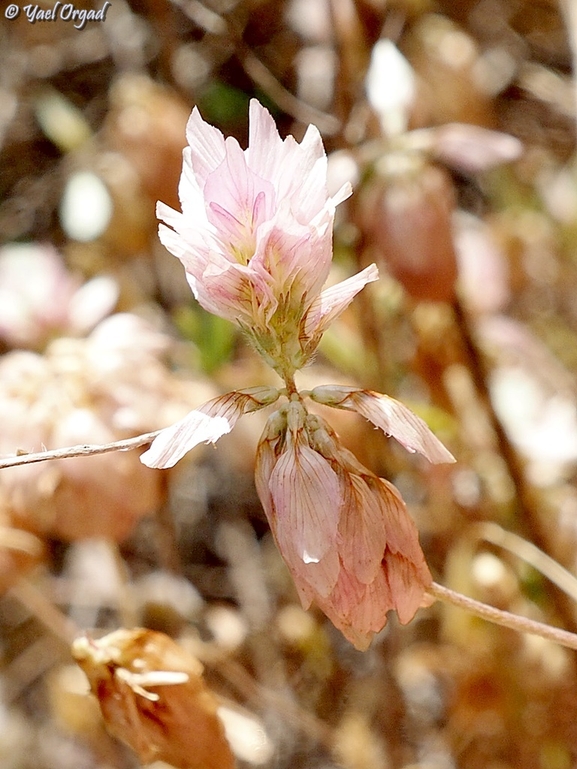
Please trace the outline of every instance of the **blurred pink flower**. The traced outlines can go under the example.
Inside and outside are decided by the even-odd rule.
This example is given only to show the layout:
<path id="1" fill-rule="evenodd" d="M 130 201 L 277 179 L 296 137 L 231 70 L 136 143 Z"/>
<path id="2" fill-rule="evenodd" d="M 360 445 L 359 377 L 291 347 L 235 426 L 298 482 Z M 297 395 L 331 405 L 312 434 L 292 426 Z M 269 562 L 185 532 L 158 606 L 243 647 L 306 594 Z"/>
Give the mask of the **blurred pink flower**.
<path id="1" fill-rule="evenodd" d="M 234 322 L 243 328 L 261 355 L 283 376 L 303 366 L 311 357 L 327 324 L 339 314 L 366 283 L 377 279 L 378 271 L 373 264 L 352 279 L 323 292 L 332 261 L 332 228 L 336 206 L 352 193 L 348 182 L 331 198 L 327 190 L 327 160 L 318 130 L 310 125 L 300 145 L 291 135 L 282 141 L 269 112 L 254 99 L 250 105 L 249 147 L 243 151 L 236 140 L 203 121 L 195 107 L 187 126 L 187 140 L 179 189 L 182 214 L 159 202 L 156 213 L 166 223 L 159 226 L 160 241 L 182 261 L 194 295 L 205 310 Z"/>
<path id="2" fill-rule="evenodd" d="M 200 397 L 198 392 L 214 394 L 213 388 L 198 380 L 186 385 L 175 376 L 165 362 L 172 344 L 171 339 L 141 318 L 131 314 L 115 314 L 101 322 L 86 339 L 59 338 L 51 342 L 43 355 L 18 349 L 0 357 L 0 456 L 20 450 L 24 453 L 91 442 L 103 444 L 155 429 L 180 417 Z M 139 519 L 157 509 L 165 494 L 165 484 L 161 476 L 141 464 L 137 452 L 112 452 L 89 457 L 77 457 L 6 468 L 0 473 L 0 520 L 7 510 L 12 526 L 25 529 L 41 538 L 48 536 L 66 540 L 102 537 L 119 542 L 128 536 Z M 0 587 L 4 569 L 0 562 Z"/>
<path id="3" fill-rule="evenodd" d="M 99 276 L 83 284 L 79 277 L 68 272 L 60 255 L 52 246 L 35 243 L 5 245 L 0 250 L 0 335 L 10 346 L 37 349 L 43 349 L 50 340 L 60 335 L 83 336 L 113 310 L 118 298 L 118 288 L 114 279 L 108 276 Z"/>
<path id="4" fill-rule="evenodd" d="M 388 482 L 376 476 L 358 462 L 352 453 L 342 446 L 333 430 L 320 417 L 308 414 L 300 402 L 293 401 L 271 415 L 257 451 L 256 478 L 257 489 L 278 547 L 295 581 L 303 605 L 306 609 L 314 601 L 357 648 L 366 649 L 375 633 L 385 627 L 388 610 L 396 610 L 402 624 L 409 622 L 423 601 L 425 592 L 431 583 L 431 577 L 419 544 L 417 530 L 398 491 Z"/>

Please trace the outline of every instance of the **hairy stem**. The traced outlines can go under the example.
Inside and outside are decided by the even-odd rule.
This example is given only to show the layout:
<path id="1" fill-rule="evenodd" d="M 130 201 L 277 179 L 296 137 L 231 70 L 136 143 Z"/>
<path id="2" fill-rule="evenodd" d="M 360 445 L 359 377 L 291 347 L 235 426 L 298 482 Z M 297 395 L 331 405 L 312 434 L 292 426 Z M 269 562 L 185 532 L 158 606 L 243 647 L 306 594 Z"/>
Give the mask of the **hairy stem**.
<path id="1" fill-rule="evenodd" d="M 506 611 L 500 610 L 433 582 L 427 593 L 439 600 L 456 606 L 474 615 L 496 624 L 524 633 L 536 635 L 559 644 L 563 646 L 577 650 L 577 634 L 572 633 L 550 625 L 529 619 Z"/>
<path id="2" fill-rule="evenodd" d="M 129 450 L 150 444 L 161 431 L 159 430 L 130 438 L 105 444 L 85 444 L 69 447 L 32 453 L 18 453 L 17 455 L 0 458 L 0 469 L 5 468 L 35 463 L 43 461 L 101 454 L 116 451 L 122 451 Z"/>

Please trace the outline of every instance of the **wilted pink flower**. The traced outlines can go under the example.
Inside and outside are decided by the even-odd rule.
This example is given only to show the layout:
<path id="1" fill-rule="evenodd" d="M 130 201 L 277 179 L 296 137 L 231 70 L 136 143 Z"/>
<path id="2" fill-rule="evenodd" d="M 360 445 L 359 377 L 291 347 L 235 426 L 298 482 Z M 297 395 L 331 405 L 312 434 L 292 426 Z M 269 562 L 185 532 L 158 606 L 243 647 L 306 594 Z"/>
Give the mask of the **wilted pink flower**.
<path id="1" fill-rule="evenodd" d="M 353 455 L 341 445 L 335 433 L 320 417 L 308 414 L 300 402 L 294 401 L 271 415 L 257 451 L 256 480 L 258 492 L 279 549 L 290 570 L 305 609 L 314 601 L 357 648 L 366 649 L 374 634 L 385 626 L 389 609 L 395 609 L 402 623 L 409 622 L 423 601 L 424 593 L 431 583 L 431 577 L 420 547 L 416 528 L 398 491 L 388 482 L 377 477 L 359 463 Z"/>
<path id="2" fill-rule="evenodd" d="M 159 202 L 156 213 L 165 223 L 158 228 L 161 241 L 182 262 L 195 297 L 206 310 L 236 323 L 243 328 L 259 352 L 283 377 L 303 366 L 313 353 L 328 322 L 339 314 L 366 283 L 377 279 L 378 271 L 373 264 L 354 278 L 323 292 L 332 261 L 332 227 L 336 205 L 352 194 L 348 182 L 331 198 L 327 190 L 327 160 L 318 130 L 310 125 L 300 145 L 290 136 L 282 140 L 268 111 L 253 99 L 250 106 L 249 147 L 243 151 L 237 141 L 204 122 L 195 107 L 186 128 L 189 145 L 184 151 L 184 163 L 179 189 L 182 214 Z"/>
<path id="3" fill-rule="evenodd" d="M 291 572 L 305 608 L 314 601 L 357 648 L 366 649 L 373 635 L 386 625 L 388 610 L 395 609 L 402 624 L 411 621 L 432 581 L 419 544 L 417 530 L 397 489 L 391 484 L 373 474 L 340 444 L 337 435 L 322 418 L 308 413 L 298 393 L 269 417 L 257 450 L 255 478 L 257 490 L 280 552 Z M 273 387 L 257 387 L 230 393 L 211 400 L 162 433 L 140 459 L 150 467 L 170 467 L 201 441 L 214 442 L 231 430 L 241 416 L 273 404 L 282 394 Z M 332 385 L 317 387 L 307 394 L 318 403 L 356 411 L 399 441 L 408 451 L 421 453 L 432 463 L 451 462 L 455 460 L 422 420 L 395 399 L 358 388 Z"/>

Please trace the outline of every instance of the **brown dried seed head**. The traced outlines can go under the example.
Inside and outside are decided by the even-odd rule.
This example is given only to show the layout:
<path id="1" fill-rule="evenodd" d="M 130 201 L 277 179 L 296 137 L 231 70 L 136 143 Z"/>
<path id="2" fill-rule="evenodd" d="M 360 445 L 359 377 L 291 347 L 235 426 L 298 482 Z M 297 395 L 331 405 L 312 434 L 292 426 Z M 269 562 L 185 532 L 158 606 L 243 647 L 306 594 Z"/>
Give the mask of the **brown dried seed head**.
<path id="1" fill-rule="evenodd" d="M 233 769 L 234 760 L 217 713 L 217 700 L 202 678 L 203 665 L 164 634 L 139 628 L 118 630 L 99 640 L 93 640 L 85 636 L 76 639 L 72 647 L 72 654 L 89 679 L 91 690 L 98 699 L 105 722 L 109 731 L 132 747 L 144 764 L 160 759 L 180 769 Z"/>

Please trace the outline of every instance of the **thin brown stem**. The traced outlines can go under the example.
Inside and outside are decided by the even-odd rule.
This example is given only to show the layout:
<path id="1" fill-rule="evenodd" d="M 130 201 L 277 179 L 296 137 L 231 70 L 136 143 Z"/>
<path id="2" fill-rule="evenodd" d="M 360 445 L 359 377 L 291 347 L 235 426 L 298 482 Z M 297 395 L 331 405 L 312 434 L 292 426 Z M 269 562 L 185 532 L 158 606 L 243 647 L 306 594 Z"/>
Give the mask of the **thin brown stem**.
<path id="1" fill-rule="evenodd" d="M 284 373 L 282 375 L 285 385 L 286 396 L 290 401 L 292 398 L 292 396 L 298 397 L 299 400 L 302 400 L 301 395 L 298 390 L 296 386 L 294 378 L 294 374 L 290 373 Z"/>
<path id="2" fill-rule="evenodd" d="M 32 582 L 22 577 L 10 587 L 9 594 L 30 611 L 51 633 L 68 647 L 80 632 L 72 620 L 68 617 L 40 590 Z"/>
<path id="3" fill-rule="evenodd" d="M 488 369 L 486 361 L 482 353 L 478 348 L 470 318 L 459 300 L 454 303 L 454 312 L 460 330 L 468 367 L 472 377 L 481 402 L 485 409 L 492 428 L 496 437 L 499 453 L 505 464 L 515 490 L 517 509 L 516 521 L 527 538 L 546 554 L 550 548 L 550 539 L 547 526 L 540 511 L 540 500 L 527 480 L 522 462 L 494 408 L 488 385 Z M 568 603 L 564 595 L 552 585 L 549 594 L 557 612 L 565 624 L 575 628 L 575 617 L 573 606 Z"/>
<path id="4" fill-rule="evenodd" d="M 560 9 L 564 17 L 567 35 L 571 51 L 572 63 L 572 75 L 574 99 L 574 117 L 577 122 L 577 4 L 572 0 L 560 0 Z"/>
<path id="5" fill-rule="evenodd" d="M 0 469 L 36 463 L 44 461 L 108 453 L 114 451 L 124 451 L 150 444 L 161 431 L 159 430 L 130 438 L 106 444 L 87 444 L 33 453 L 26 453 L 0 458 Z"/>
<path id="6" fill-rule="evenodd" d="M 524 633 L 532 634 L 554 642 L 565 647 L 577 650 L 577 635 L 573 633 L 499 609 L 475 600 L 455 591 L 433 582 L 428 592 L 432 596 L 438 600 L 454 605 L 474 615 L 493 623 Z"/>
<path id="7" fill-rule="evenodd" d="M 296 97 L 292 92 L 285 88 L 282 84 L 242 40 L 236 40 L 236 53 L 243 68 L 248 76 L 285 112 L 306 125 L 312 122 L 325 135 L 334 135 L 340 130 L 341 126 L 339 119 L 332 115 L 319 110 Z"/>

